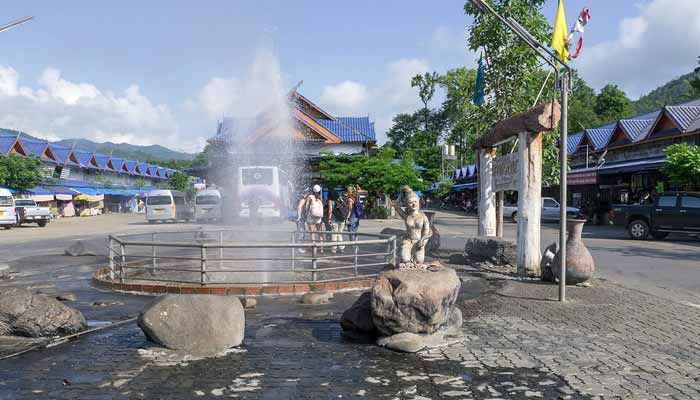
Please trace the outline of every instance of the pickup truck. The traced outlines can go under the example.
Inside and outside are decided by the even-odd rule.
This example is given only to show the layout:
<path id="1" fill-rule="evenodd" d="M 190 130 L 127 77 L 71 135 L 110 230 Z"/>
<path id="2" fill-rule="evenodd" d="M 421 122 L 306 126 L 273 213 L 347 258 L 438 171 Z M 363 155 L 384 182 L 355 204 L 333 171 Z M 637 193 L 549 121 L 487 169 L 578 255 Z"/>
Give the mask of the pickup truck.
<path id="1" fill-rule="evenodd" d="M 41 227 L 45 227 L 51 218 L 51 215 L 49 207 L 39 207 L 33 199 L 15 199 L 15 213 L 17 221 L 15 225 L 19 226 L 23 223 L 36 223 Z"/>
<path id="2" fill-rule="evenodd" d="M 560 221 L 560 203 L 553 198 L 547 197 L 543 197 L 542 202 L 541 219 L 544 221 Z M 517 205 L 504 205 L 504 218 L 510 218 L 512 222 L 517 223 L 517 216 L 518 206 Z M 580 209 L 572 207 L 567 207 L 567 218 L 574 218 L 579 216 L 581 212 Z"/>
<path id="3" fill-rule="evenodd" d="M 651 204 L 645 205 L 613 205 L 612 209 L 614 225 L 625 225 L 630 238 L 640 240 L 645 239 L 650 235 L 656 239 L 662 239 L 672 232 L 695 234 L 700 234 L 700 192 L 665 192 L 657 195 Z"/>

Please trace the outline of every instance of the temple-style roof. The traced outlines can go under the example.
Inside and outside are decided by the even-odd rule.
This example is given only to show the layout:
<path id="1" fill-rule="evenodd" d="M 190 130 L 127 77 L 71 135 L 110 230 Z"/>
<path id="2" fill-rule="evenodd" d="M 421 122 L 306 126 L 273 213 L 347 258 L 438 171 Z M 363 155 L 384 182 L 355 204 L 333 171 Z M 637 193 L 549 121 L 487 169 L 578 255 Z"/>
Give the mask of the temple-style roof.
<path id="1" fill-rule="evenodd" d="M 289 103 L 292 107 L 291 115 L 295 126 L 289 134 L 294 140 L 305 143 L 322 143 L 329 144 L 352 143 L 376 143 L 375 124 L 367 117 L 335 117 L 296 91 L 289 93 Z M 274 133 L 280 122 L 275 120 L 274 116 L 262 112 L 253 120 L 242 124 L 231 118 L 224 118 L 218 125 L 217 134 L 208 140 L 208 143 L 228 145 L 234 144 L 234 136 L 241 125 L 255 126 L 252 132 L 245 132 L 246 137 L 242 142 L 246 144 L 259 143 Z"/>

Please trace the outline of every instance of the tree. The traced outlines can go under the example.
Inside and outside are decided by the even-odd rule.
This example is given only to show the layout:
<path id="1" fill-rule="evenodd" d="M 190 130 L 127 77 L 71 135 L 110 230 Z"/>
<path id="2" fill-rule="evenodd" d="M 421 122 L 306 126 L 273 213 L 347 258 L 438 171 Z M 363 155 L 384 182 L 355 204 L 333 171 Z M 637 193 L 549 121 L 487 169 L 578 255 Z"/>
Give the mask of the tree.
<path id="1" fill-rule="evenodd" d="M 408 142 L 414 133 L 420 129 L 419 113 L 406 114 L 402 113 L 396 115 L 393 119 L 393 124 L 387 133 L 390 145 L 399 153 L 397 154 L 402 155 Z"/>
<path id="2" fill-rule="evenodd" d="M 175 171 L 169 179 L 168 184 L 171 189 L 181 191 L 186 191 L 190 188 L 189 180 L 189 176 L 179 171 Z"/>
<path id="3" fill-rule="evenodd" d="M 634 115 L 634 110 L 631 101 L 621 89 L 616 85 L 608 84 L 602 88 L 596 98 L 595 111 L 601 120 L 605 122 L 612 122 Z"/>
<path id="4" fill-rule="evenodd" d="M 137 188 L 142 188 L 146 186 L 147 184 L 146 180 L 142 178 L 138 178 L 133 182 L 133 186 Z"/>
<path id="5" fill-rule="evenodd" d="M 453 180 L 448 179 L 444 179 L 439 182 L 439 186 L 435 189 L 434 194 L 436 198 L 442 199 L 446 198 L 450 193 L 454 184 Z"/>
<path id="6" fill-rule="evenodd" d="M 26 190 L 32 188 L 45 177 L 41 169 L 41 161 L 35 157 L 24 157 L 14 154 L 7 156 L 0 155 L 0 185 L 17 190 Z"/>
<path id="7" fill-rule="evenodd" d="M 699 66 L 694 69 L 694 76 L 689 82 L 691 86 L 694 98 L 695 97 L 700 97 L 700 66 Z M 700 57 L 698 57 L 698 62 L 700 65 Z"/>
<path id="8" fill-rule="evenodd" d="M 682 143 L 669 146 L 664 149 L 665 157 L 665 164 L 662 170 L 669 178 L 672 184 L 683 187 L 692 185 L 700 174 L 700 146 L 696 145 L 690 145 L 686 143 Z"/>
<path id="9" fill-rule="evenodd" d="M 424 130 L 426 131 L 430 131 L 429 120 L 430 109 L 429 108 L 429 103 L 432 99 L 434 95 L 436 86 L 438 82 L 438 76 L 437 72 L 433 72 L 429 73 L 427 72 L 423 75 L 417 75 L 412 78 L 411 83 L 411 87 L 419 87 L 419 96 L 423 104 Z M 437 145 L 437 140 L 434 144 Z"/>
<path id="10" fill-rule="evenodd" d="M 584 80 L 574 73 L 572 80 L 572 93 L 569 100 L 569 114 L 568 123 L 569 129 L 573 132 L 581 131 L 588 128 L 592 128 L 600 125 L 600 118 L 596 112 L 596 95 L 595 90 L 588 86 Z"/>
<path id="11" fill-rule="evenodd" d="M 439 86 L 445 90 L 446 96 L 441 106 L 441 113 L 444 120 L 447 133 L 446 142 L 457 145 L 457 155 L 460 163 L 464 163 L 474 161 L 474 152 L 470 149 L 477 137 L 481 123 L 475 123 L 474 119 L 469 117 L 479 110 L 472 102 L 476 78 L 476 70 L 461 67 L 449 70 L 443 75 L 439 77 Z"/>

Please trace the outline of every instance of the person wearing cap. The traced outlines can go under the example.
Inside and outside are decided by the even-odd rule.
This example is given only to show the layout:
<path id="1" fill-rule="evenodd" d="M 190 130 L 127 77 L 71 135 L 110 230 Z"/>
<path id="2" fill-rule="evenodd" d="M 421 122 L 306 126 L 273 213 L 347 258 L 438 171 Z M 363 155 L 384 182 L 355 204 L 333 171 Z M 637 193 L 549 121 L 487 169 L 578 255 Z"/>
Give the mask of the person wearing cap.
<path id="1" fill-rule="evenodd" d="M 296 207 L 297 216 L 296 219 L 297 241 L 305 241 L 305 232 L 307 229 L 306 225 L 307 223 L 307 204 L 308 198 L 312 192 L 311 188 L 307 187 L 302 192 Z M 305 249 L 299 247 L 299 253 L 304 253 Z"/>
<path id="2" fill-rule="evenodd" d="M 306 197 L 305 210 L 306 208 L 306 220 L 308 229 L 311 233 L 311 240 L 313 241 L 317 240 L 321 242 L 324 241 L 324 235 L 315 233 L 323 230 L 322 226 L 324 214 L 324 205 L 323 201 L 322 190 L 319 185 L 314 185 L 312 189 L 313 193 Z M 323 253 L 323 248 L 320 248 L 320 253 Z"/>

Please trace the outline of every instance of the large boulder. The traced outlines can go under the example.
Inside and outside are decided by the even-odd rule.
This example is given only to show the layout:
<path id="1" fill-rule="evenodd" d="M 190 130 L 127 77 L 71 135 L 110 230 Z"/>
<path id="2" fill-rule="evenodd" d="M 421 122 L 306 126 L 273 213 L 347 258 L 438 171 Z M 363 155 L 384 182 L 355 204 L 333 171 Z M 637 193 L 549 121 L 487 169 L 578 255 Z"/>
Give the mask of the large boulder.
<path id="1" fill-rule="evenodd" d="M 423 334 L 432 334 L 445 325 L 453 314 L 461 285 L 461 281 L 454 270 L 444 267 L 432 266 L 426 270 L 398 270 L 386 271 L 380 275 L 372 289 L 371 305 L 374 324 L 380 333 L 386 336 L 407 332 Z"/>
<path id="2" fill-rule="evenodd" d="M 376 328 L 373 321 L 371 299 L 372 301 L 372 292 L 365 292 L 357 299 L 353 305 L 342 314 L 340 322 L 342 329 L 346 331 L 351 331 L 358 332 L 370 335 L 376 334 Z"/>
<path id="3" fill-rule="evenodd" d="M 14 288 L 0 288 L 0 335 L 15 335 L 33 337 L 49 337 L 59 335 L 73 334 L 87 329 L 87 324 L 85 318 L 80 312 L 65 305 L 55 299 L 36 294 L 24 289 Z"/>
<path id="4" fill-rule="evenodd" d="M 232 296 L 200 295 L 166 295 L 153 302 L 139 317 L 138 324 L 149 340 L 171 349 L 201 355 L 212 355 L 241 344 L 244 338 L 245 320 L 244 310 L 239 299 Z"/>
<path id="5" fill-rule="evenodd" d="M 495 237 L 478 236 L 476 237 L 468 238 L 465 247 L 465 256 L 471 261 L 482 262 L 486 261 L 496 265 L 506 265 L 517 266 L 517 248 L 516 244 L 506 240 Z"/>

